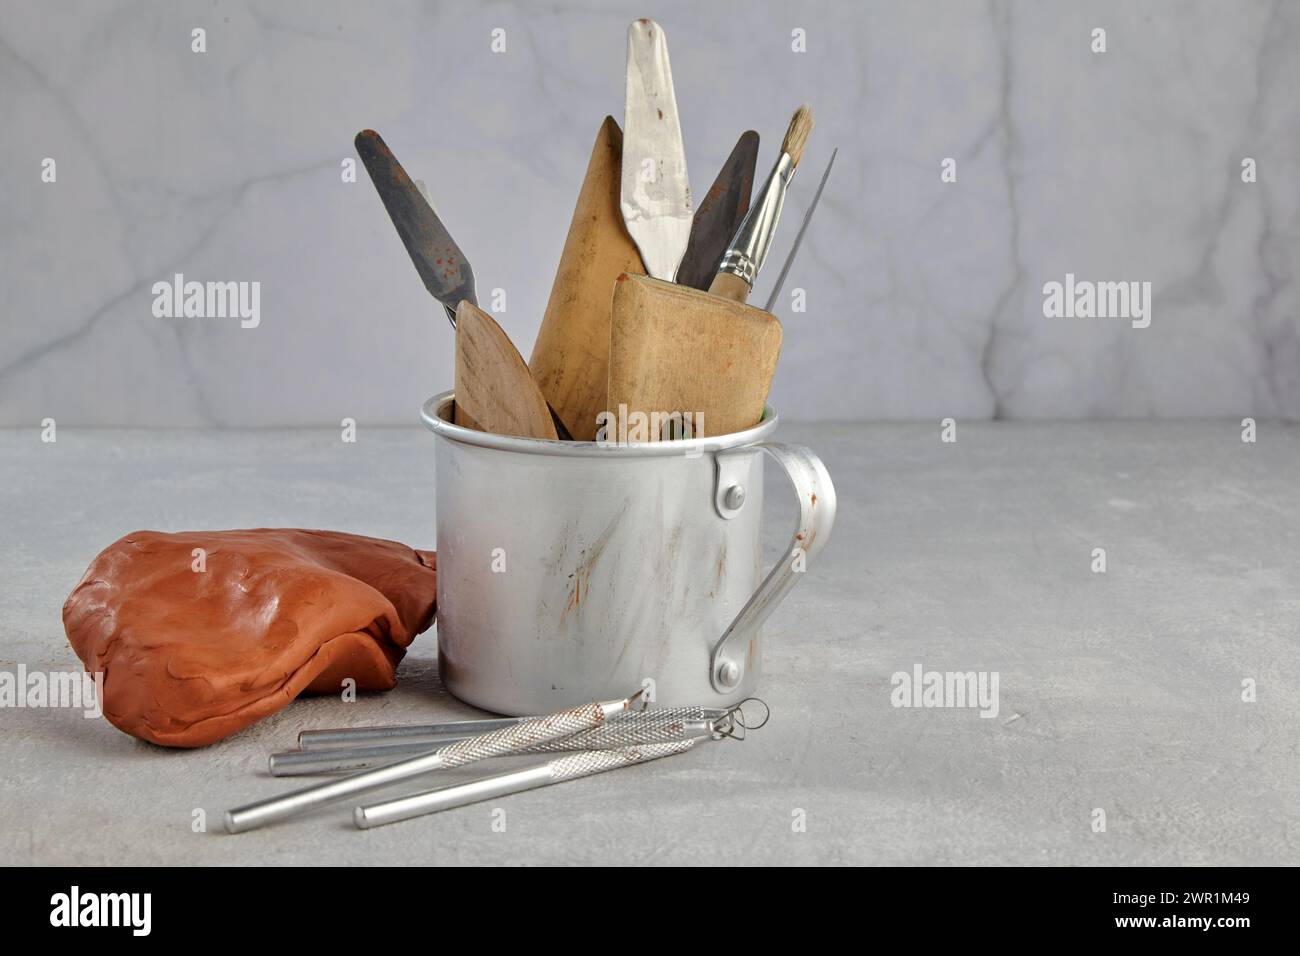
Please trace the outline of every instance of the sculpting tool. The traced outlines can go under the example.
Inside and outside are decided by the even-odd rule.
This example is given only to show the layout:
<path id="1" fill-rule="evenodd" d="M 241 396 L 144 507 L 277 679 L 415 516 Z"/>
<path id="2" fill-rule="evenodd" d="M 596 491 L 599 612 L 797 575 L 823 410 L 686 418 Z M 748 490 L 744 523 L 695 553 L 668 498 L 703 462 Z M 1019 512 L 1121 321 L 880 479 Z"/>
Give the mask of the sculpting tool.
<path id="1" fill-rule="evenodd" d="M 821 197 L 838 151 L 837 147 L 833 152 L 798 231 L 794 242 L 787 256 L 774 286 L 764 307 L 764 311 L 771 312 L 781 291 Z"/>
<path id="2" fill-rule="evenodd" d="M 527 365 L 542 392 L 577 441 L 595 440 L 600 413 L 607 410 L 608 366 L 612 289 L 622 273 L 645 274 L 639 251 L 627 231 L 619 206 L 623 135 L 613 118 L 606 116 L 596 136 L 541 325 Z"/>
<path id="3" fill-rule="evenodd" d="M 649 422 L 657 410 L 681 410 L 690 412 L 690 433 L 697 437 L 730 434 L 756 426 L 762 417 L 781 349 L 782 329 L 776 317 L 753 306 L 677 284 L 642 276 L 627 276 L 616 284 L 613 301 L 609 372 L 609 405 L 644 415 Z M 676 437 L 652 426 L 642 440 L 659 441 Z"/>
<path id="4" fill-rule="evenodd" d="M 391 725 L 349 728 L 333 728 L 301 731 L 298 737 L 299 749 L 313 750 L 419 741 L 447 742 L 503 728 L 537 718 L 527 716 L 521 717 L 475 719 L 442 723 Z M 718 720 L 732 713 L 732 709 L 711 707 L 665 708 L 648 707 L 645 711 L 624 715 L 616 715 L 612 720 L 619 721 L 640 712 L 650 715 L 669 714 L 687 719 Z"/>
<path id="5" fill-rule="evenodd" d="M 407 173 L 378 133 L 372 130 L 364 130 L 355 136 L 355 147 L 416 269 L 429 293 L 442 304 L 453 327 L 456 322 L 456 310 L 461 300 L 466 299 L 477 305 L 473 273 L 468 260 L 456 244 L 415 181 Z"/>
<path id="6" fill-rule="evenodd" d="M 594 729 L 532 747 L 520 753 L 546 753 L 613 748 L 674 740 L 697 735 L 723 725 L 730 712 L 715 709 L 713 718 L 703 717 L 703 708 L 666 708 L 638 712 L 617 717 Z M 343 772 L 390 763 L 415 753 L 427 752 L 429 744 L 416 741 L 364 746 L 288 752 L 272 754 L 268 763 L 272 776 L 292 776 Z"/>
<path id="7" fill-rule="evenodd" d="M 516 725 L 534 717 L 492 718 L 425 724 L 395 725 L 349 728 L 332 728 L 300 731 L 297 743 L 302 751 L 393 742 L 449 742 Z"/>
<path id="8" fill-rule="evenodd" d="M 642 261 L 652 277 L 673 281 L 689 240 L 692 223 L 692 202 L 665 33 L 653 20 L 638 19 L 628 29 L 624 132 L 621 172 L 621 209 L 628 232 L 640 251 Z"/>
<path id="9" fill-rule="evenodd" d="M 700 201 L 696 210 L 687 247 L 677 272 L 677 282 L 703 291 L 707 290 L 716 272 L 718 264 L 749 208 L 759 143 L 759 134 L 751 130 L 742 134 L 712 185 Z"/>
<path id="10" fill-rule="evenodd" d="M 354 822 L 358 828 L 366 829 L 470 804 L 484 800 L 560 783 L 689 751 L 701 737 L 673 742 L 652 744 L 601 751 L 583 751 L 526 769 L 496 775 L 454 786 L 429 791 L 367 806 L 357 806 L 354 811 Z"/>
<path id="11" fill-rule="evenodd" d="M 599 726 L 611 716 L 628 710 L 644 694 L 643 690 L 624 700 L 592 703 L 544 717 L 528 720 L 397 762 L 245 805 L 225 812 L 225 828 L 232 834 L 252 829 L 350 797 L 433 771 L 454 768 L 492 757 L 513 753 L 531 746 Z"/>
<path id="12" fill-rule="evenodd" d="M 556 421 L 523 359 L 499 325 L 489 315 L 464 299 L 457 310 L 456 345 L 454 374 L 456 423 L 494 434 L 552 440 L 557 440 Z"/>
<path id="13" fill-rule="evenodd" d="M 413 180 L 377 132 L 363 129 L 355 138 L 355 146 L 414 266 L 430 294 L 442 304 L 453 327 L 457 326 L 457 311 L 462 301 L 477 306 L 473 272 L 469 262 L 434 211 L 421 184 Z M 562 420 L 548 404 L 546 408 L 553 429 L 527 430 L 527 437 L 570 440 L 571 436 Z M 469 416 L 462 417 L 458 400 L 455 423 L 490 431 L 492 427 L 479 425 Z M 512 410 L 520 420 L 528 421 L 533 410 L 528 402 Z M 509 373 L 514 371 L 512 363 L 502 366 L 492 365 Z M 526 387 L 520 391 L 531 400 L 531 394 Z M 482 364 L 489 365 L 486 356 Z M 510 345 L 507 353 L 515 350 Z"/>

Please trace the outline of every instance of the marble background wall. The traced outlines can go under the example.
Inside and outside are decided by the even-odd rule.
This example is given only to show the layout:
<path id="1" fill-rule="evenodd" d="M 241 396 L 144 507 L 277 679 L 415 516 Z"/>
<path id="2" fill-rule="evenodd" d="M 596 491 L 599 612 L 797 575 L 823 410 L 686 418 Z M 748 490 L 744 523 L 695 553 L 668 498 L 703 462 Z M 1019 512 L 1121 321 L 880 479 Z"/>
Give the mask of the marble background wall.
<path id="1" fill-rule="evenodd" d="M 819 120 L 773 256 L 782 258 L 832 145 L 841 148 L 832 179 L 789 285 L 806 290 L 807 312 L 779 308 L 787 337 L 772 402 L 790 419 L 1300 416 L 1300 109 L 1300 4 L 1293 2 L 730 2 L 238 2 L 2 2 L 0 25 L 0 424 L 252 425 L 412 422 L 422 398 L 452 383 L 452 331 L 418 280 L 366 177 L 344 184 L 339 169 L 357 129 L 378 128 L 413 174 L 426 179 L 440 213 L 473 262 L 480 290 L 506 289 L 507 311 L 497 317 L 527 356 L 541 315 L 592 139 L 604 114 L 622 115 L 625 24 L 636 15 L 658 18 L 668 35 L 694 190 L 704 190 L 742 128 L 761 131 L 766 170 L 794 105 L 811 102 Z M 151 285 L 179 272 L 194 280 L 261 281 L 261 324 L 153 317 Z M 1042 285 L 1070 272 L 1084 280 L 1152 282 L 1152 325 L 1139 330 L 1123 319 L 1044 318 Z M 191 53 L 192 28 L 207 30 L 207 53 Z M 957 160 L 957 182 L 939 181 L 944 157 Z M 1093 27 L 1107 30 L 1107 53 L 1091 51 Z M 1241 181 L 1242 158 L 1257 161 L 1258 182 Z M 41 182 L 43 158 L 56 159 L 57 182 Z M 507 53 L 490 52 L 495 27 L 505 28 Z M 791 52 L 793 30 L 806 30 L 807 53 Z"/>

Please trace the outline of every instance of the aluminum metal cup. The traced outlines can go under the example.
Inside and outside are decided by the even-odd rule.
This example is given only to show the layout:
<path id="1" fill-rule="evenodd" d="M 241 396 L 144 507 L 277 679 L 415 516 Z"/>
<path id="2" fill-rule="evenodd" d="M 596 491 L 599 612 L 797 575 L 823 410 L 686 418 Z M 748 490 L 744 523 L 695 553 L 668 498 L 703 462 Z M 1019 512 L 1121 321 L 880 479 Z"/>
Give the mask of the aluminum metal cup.
<path id="1" fill-rule="evenodd" d="M 452 424 L 453 392 L 445 392 L 426 401 L 421 417 L 435 437 L 438 580 L 437 632 L 442 683 L 461 700 L 493 712 L 513 715 L 547 713 L 585 701 L 622 696 L 651 679 L 655 702 L 664 706 L 728 706 L 755 692 L 761 668 L 759 626 L 806 570 L 828 536 L 835 514 L 835 490 L 820 460 L 808 449 L 768 441 L 779 423 L 771 408 L 752 429 L 724 436 L 626 445 L 517 438 L 479 432 Z M 768 576 L 762 579 L 761 528 L 764 452 L 783 465 L 798 494 L 799 520 L 791 546 Z"/>

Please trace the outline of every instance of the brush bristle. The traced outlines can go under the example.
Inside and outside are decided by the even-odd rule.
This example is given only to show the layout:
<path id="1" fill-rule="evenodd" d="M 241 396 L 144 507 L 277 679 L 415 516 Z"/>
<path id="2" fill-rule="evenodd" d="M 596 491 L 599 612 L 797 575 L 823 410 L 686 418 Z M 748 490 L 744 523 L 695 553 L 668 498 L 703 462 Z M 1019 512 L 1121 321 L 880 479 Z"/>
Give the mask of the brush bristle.
<path id="1" fill-rule="evenodd" d="M 813 126 L 813 116 L 810 106 L 803 105 L 794 113 L 782 145 L 782 151 L 790 155 L 794 165 L 798 164 Z"/>

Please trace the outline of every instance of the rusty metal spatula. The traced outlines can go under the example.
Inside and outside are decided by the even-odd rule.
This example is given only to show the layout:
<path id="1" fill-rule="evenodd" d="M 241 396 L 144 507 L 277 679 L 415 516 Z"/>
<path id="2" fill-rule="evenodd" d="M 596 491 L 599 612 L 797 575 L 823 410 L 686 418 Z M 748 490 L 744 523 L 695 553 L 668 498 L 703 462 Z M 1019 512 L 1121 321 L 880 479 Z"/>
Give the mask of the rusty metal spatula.
<path id="1" fill-rule="evenodd" d="M 453 328 L 457 326 L 456 315 L 461 301 L 477 307 L 473 273 L 468 260 L 446 230 L 416 181 L 411 178 L 376 131 L 364 130 L 355 137 L 355 146 L 390 217 L 417 271 L 430 294 L 443 305 Z M 571 441 L 571 434 L 549 403 L 547 408 L 557 438 Z M 457 424 L 470 424 L 462 421 L 458 402 Z"/>
<path id="2" fill-rule="evenodd" d="M 477 305 L 473 274 L 469 263 L 419 189 L 377 132 L 363 129 L 355 138 L 355 147 L 416 269 L 430 294 L 444 306 L 453 327 L 457 308 L 462 299 Z"/>
<path id="3" fill-rule="evenodd" d="M 651 276 L 673 282 L 689 240 L 693 220 L 691 195 L 666 40 L 662 28 L 652 20 L 638 19 L 628 29 L 624 132 L 621 174 L 621 209 L 628 232 L 640 250 L 642 261 Z"/>
<path id="4" fill-rule="evenodd" d="M 749 130 L 742 134 L 712 185 L 698 203 L 687 248 L 678 269 L 677 282 L 703 291 L 708 289 L 729 243 L 748 211 L 754 178 L 759 139 L 757 131 Z"/>

